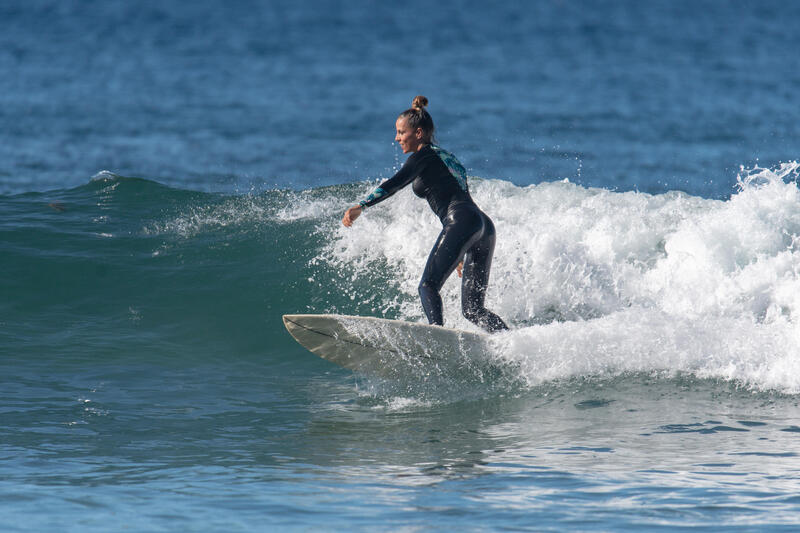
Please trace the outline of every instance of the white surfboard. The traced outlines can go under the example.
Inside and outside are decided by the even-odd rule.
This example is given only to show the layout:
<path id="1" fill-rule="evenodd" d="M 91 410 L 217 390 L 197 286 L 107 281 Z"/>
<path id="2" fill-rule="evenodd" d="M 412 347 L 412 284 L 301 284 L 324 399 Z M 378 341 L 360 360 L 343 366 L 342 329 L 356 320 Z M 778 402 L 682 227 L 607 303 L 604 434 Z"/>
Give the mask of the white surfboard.
<path id="1" fill-rule="evenodd" d="M 291 335 L 303 346 L 315 354 L 341 366 L 368 375 L 390 378 L 421 377 L 468 375 L 482 379 L 484 372 L 494 363 L 489 348 L 489 335 L 424 324 L 370 317 L 335 315 L 296 314 L 283 316 L 284 324 Z"/>

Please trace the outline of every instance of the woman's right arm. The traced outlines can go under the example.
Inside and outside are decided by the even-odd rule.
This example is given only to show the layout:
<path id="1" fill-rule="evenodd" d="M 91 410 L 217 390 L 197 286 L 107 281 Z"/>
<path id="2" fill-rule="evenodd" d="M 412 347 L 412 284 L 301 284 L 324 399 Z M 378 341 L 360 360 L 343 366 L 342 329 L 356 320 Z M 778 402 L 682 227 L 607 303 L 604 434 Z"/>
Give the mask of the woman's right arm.
<path id="1" fill-rule="evenodd" d="M 362 205 L 358 205 L 350 208 L 346 211 L 342 220 L 343 225 L 347 227 L 351 227 L 356 218 L 358 218 L 363 210 Z"/>
<path id="2" fill-rule="evenodd" d="M 342 222 L 346 227 L 350 227 L 355 220 L 365 209 L 385 200 L 412 182 L 418 173 L 416 170 L 416 154 L 412 154 L 407 160 L 401 169 L 392 177 L 386 180 L 369 195 L 366 199 L 361 201 L 358 205 L 350 208 L 345 212 Z"/>

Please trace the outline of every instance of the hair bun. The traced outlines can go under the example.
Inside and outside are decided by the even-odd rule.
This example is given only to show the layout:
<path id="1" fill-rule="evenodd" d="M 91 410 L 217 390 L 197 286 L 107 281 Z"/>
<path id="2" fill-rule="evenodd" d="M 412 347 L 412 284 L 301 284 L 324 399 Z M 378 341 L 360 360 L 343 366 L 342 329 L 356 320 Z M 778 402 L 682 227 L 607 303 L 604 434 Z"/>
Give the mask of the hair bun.
<path id="1" fill-rule="evenodd" d="M 414 98 L 414 99 L 412 103 L 412 108 L 419 109 L 424 109 L 428 104 L 428 100 L 425 96 L 419 95 Z"/>

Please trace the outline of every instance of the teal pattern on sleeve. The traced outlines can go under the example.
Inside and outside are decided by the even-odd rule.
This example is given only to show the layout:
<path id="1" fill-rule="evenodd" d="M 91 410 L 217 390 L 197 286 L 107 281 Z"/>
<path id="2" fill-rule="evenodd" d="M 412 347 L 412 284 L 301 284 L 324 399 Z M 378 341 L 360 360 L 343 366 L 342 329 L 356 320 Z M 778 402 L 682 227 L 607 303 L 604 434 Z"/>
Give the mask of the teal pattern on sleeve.
<path id="1" fill-rule="evenodd" d="M 436 145 L 432 144 L 430 146 L 444 163 L 456 179 L 462 190 L 468 191 L 467 176 L 466 170 L 465 168 L 456 157 L 456 156 Z"/>
<path id="2" fill-rule="evenodd" d="M 360 204 L 362 208 L 366 208 L 368 203 L 372 202 L 379 199 L 387 194 L 385 190 L 380 187 L 378 187 L 364 200 L 361 201 Z"/>

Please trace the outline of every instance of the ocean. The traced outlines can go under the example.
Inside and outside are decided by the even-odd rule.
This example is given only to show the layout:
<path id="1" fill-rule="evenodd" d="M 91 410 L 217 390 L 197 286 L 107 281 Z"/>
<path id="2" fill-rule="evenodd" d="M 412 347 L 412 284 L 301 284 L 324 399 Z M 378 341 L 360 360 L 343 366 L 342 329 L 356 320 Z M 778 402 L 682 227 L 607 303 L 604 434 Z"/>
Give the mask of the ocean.
<path id="1" fill-rule="evenodd" d="M 631 1 L 548 0 L 529 2 L 210 1 L 6 0 L 0 6 L 0 530 L 5 532 L 92 531 L 795 531 L 800 525 L 800 119 L 796 95 L 800 80 L 800 3 L 773 1 Z M 487 302 L 513 329 L 492 337 L 492 355 L 509 370 L 477 380 L 456 376 L 383 380 L 342 369 L 304 350 L 287 334 L 280 317 L 287 313 L 342 313 L 424 322 L 416 286 L 440 224 L 425 202 L 406 189 L 365 213 L 350 229 L 341 226 L 342 213 L 400 168 L 406 158 L 394 142 L 394 121 L 418 93 L 428 97 L 440 144 L 457 155 L 468 170 L 473 198 L 494 221 L 498 235 Z M 476 331 L 459 313 L 459 283 L 454 275 L 443 288 L 446 326 Z"/>

